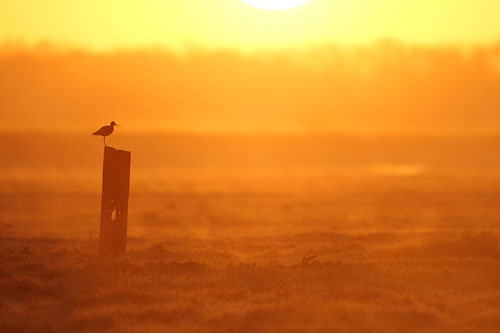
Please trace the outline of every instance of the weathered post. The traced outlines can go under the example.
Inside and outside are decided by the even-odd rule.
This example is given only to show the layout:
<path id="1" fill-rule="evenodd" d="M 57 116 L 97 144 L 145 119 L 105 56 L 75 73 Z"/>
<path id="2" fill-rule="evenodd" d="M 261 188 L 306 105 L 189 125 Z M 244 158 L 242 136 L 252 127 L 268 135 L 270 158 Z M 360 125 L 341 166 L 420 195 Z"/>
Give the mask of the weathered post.
<path id="1" fill-rule="evenodd" d="M 101 212 L 99 246 L 99 258 L 123 256 L 126 252 L 127 224 L 130 177 L 131 152 L 120 150 L 105 146 L 104 152 Z"/>

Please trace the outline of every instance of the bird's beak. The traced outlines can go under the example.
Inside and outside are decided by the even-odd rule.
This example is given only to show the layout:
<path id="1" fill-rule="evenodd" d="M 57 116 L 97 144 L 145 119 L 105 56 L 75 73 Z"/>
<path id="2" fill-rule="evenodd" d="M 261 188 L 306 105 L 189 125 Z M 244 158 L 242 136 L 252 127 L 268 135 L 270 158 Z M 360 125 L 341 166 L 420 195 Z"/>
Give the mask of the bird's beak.
<path id="1" fill-rule="evenodd" d="M 118 124 L 115 124 L 115 126 L 119 127 L 117 128 L 122 128 L 122 126 Z"/>

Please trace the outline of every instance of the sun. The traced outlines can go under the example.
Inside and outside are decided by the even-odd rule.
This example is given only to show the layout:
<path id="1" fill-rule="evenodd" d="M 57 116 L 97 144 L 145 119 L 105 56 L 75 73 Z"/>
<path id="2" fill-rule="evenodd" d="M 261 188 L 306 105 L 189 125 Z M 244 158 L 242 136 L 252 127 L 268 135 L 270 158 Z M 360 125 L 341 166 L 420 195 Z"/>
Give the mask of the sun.
<path id="1" fill-rule="evenodd" d="M 241 0 L 244 2 L 252 6 L 268 10 L 284 10 L 298 7 L 306 4 L 312 0 Z"/>

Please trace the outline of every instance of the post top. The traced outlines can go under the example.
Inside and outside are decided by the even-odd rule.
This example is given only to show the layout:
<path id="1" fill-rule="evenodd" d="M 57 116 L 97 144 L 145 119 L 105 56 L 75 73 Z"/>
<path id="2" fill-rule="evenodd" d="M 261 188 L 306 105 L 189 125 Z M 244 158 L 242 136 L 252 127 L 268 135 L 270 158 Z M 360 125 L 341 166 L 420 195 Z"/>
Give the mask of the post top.
<path id="1" fill-rule="evenodd" d="M 132 153 L 129 151 L 121 150 L 117 150 L 116 148 L 108 146 L 105 146 L 104 151 L 105 153 L 109 152 L 110 153 L 123 153 L 121 154 L 125 153 L 130 154 Z"/>

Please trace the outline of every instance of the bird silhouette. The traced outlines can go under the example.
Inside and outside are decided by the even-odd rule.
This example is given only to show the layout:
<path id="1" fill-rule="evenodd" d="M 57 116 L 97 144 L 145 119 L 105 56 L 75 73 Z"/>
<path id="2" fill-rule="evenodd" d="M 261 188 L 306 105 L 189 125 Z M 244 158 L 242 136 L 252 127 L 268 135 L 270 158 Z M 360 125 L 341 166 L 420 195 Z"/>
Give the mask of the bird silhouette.
<path id="1" fill-rule="evenodd" d="M 92 134 L 93 135 L 98 135 L 103 136 L 103 138 L 105 146 L 107 146 L 105 138 L 113 133 L 114 129 L 115 126 L 120 127 L 120 125 L 116 124 L 113 120 L 109 125 L 101 127 L 101 128 Z"/>

